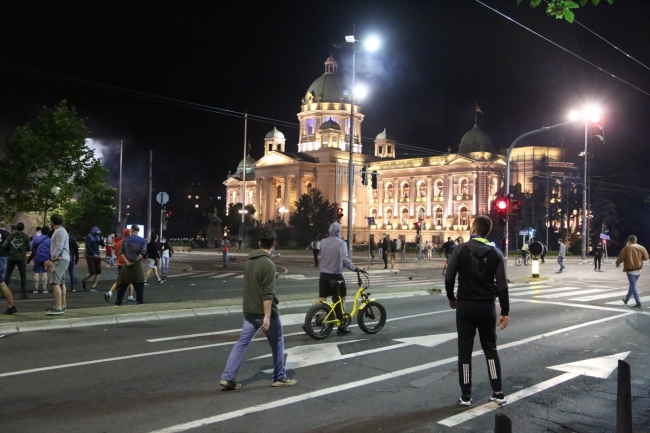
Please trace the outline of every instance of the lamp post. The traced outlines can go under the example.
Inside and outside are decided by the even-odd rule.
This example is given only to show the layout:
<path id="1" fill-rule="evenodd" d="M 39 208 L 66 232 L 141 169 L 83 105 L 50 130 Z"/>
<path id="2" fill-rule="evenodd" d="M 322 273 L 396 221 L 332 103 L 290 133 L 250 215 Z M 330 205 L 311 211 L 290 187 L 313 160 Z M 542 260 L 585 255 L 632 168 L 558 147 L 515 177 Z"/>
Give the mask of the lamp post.
<path id="1" fill-rule="evenodd" d="M 352 48 L 352 78 L 350 96 L 350 118 L 349 143 L 348 185 L 349 183 L 348 196 L 348 247 L 350 260 L 352 259 L 353 229 L 354 218 L 353 211 L 354 205 L 353 201 L 354 187 L 354 164 L 353 160 L 354 146 L 354 103 L 356 90 L 355 87 L 355 80 L 356 42 L 363 42 L 355 38 L 355 25 L 353 25 L 353 31 L 351 35 L 345 37 L 346 44 Z M 379 43 L 376 38 L 370 38 L 365 43 L 366 50 L 373 51 L 378 48 Z"/>
<path id="2" fill-rule="evenodd" d="M 282 216 L 282 221 L 284 224 L 285 220 L 285 214 L 290 211 L 283 206 L 278 209 L 278 211 Z"/>
<path id="3" fill-rule="evenodd" d="M 570 118 L 574 120 L 585 120 L 585 137 L 584 160 L 583 198 L 582 219 L 582 261 L 586 260 L 587 252 L 588 235 L 587 198 L 587 187 L 588 165 L 588 136 L 589 122 L 593 122 L 595 123 L 600 121 L 600 112 L 598 108 L 593 106 L 589 106 L 584 108 L 581 112 L 573 111 L 570 114 Z"/>

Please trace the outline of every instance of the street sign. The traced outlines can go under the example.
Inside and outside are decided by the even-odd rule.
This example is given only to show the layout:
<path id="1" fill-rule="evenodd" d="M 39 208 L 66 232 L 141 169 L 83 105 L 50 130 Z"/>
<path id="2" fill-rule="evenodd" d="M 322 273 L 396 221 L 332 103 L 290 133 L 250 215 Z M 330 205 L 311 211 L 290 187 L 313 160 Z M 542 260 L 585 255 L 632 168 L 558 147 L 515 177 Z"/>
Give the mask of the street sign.
<path id="1" fill-rule="evenodd" d="M 600 235 L 600 239 L 609 240 L 610 240 L 610 236 L 608 234 L 602 233 Z"/>
<path id="2" fill-rule="evenodd" d="M 156 199 L 159 204 L 162 205 L 166 204 L 169 200 L 169 195 L 165 192 L 160 192 L 156 195 Z"/>
<path id="3" fill-rule="evenodd" d="M 521 235 L 525 236 L 529 234 L 529 231 L 527 230 L 520 230 L 519 233 L 519 235 Z"/>
<path id="4" fill-rule="evenodd" d="M 368 223 L 368 225 L 374 225 L 376 224 L 375 221 L 374 217 L 367 217 Z"/>

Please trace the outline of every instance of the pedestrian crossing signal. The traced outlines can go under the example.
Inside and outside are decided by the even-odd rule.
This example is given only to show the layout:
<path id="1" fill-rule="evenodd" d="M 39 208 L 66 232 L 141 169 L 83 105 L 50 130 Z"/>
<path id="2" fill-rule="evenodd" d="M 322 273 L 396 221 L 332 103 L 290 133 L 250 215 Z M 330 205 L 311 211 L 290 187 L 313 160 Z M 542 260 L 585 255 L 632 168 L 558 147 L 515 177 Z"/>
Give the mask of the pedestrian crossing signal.
<path id="1" fill-rule="evenodd" d="M 343 213 L 343 208 L 338 207 L 337 210 L 337 219 L 339 219 L 343 218 L 344 214 Z"/>
<path id="2" fill-rule="evenodd" d="M 372 189 L 378 189 L 378 175 L 377 171 L 373 171 L 371 175 L 371 183 Z"/>

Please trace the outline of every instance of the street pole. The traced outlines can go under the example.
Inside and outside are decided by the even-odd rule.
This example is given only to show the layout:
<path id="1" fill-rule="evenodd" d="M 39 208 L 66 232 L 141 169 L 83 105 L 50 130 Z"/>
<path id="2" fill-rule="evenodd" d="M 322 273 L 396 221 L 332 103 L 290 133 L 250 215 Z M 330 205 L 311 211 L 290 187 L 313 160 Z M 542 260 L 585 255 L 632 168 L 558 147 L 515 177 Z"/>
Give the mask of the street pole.
<path id="1" fill-rule="evenodd" d="M 123 229 L 121 221 L 122 205 L 122 173 L 123 151 L 123 140 L 121 140 L 120 147 L 120 158 L 119 173 L 118 204 L 118 219 L 119 233 L 121 233 Z"/>
<path id="2" fill-rule="evenodd" d="M 356 40 L 352 44 L 352 84 L 350 92 L 350 122 L 349 139 L 350 137 L 349 152 L 348 179 L 349 184 L 348 195 L 348 247 L 350 260 L 352 260 L 353 252 L 353 204 L 354 182 L 354 164 L 353 159 L 354 137 L 354 114 L 355 70 Z M 353 23 L 353 30 L 352 35 L 354 38 L 355 32 L 355 26 Z"/>
<path id="3" fill-rule="evenodd" d="M 245 212 L 246 190 L 246 173 L 247 145 L 247 110 L 245 116 L 245 122 L 243 154 L 243 166 L 242 183 L 243 187 L 241 217 L 241 224 L 239 232 L 239 237 L 243 239 L 245 232 Z M 285 185 L 285 194 L 287 193 Z"/>
<path id="4" fill-rule="evenodd" d="M 151 231 L 152 208 L 152 176 L 153 156 L 153 152 L 154 151 L 150 150 L 149 173 L 148 199 L 147 220 L 147 238 L 150 242 L 151 236 Z"/>
<path id="5" fill-rule="evenodd" d="M 587 119 L 585 122 L 585 145 L 584 156 L 585 160 L 584 165 L 583 193 L 583 207 L 582 211 L 583 215 L 582 222 L 582 260 L 585 261 L 586 259 L 587 247 L 587 168 L 588 132 L 588 128 L 589 122 Z"/>
<path id="6" fill-rule="evenodd" d="M 528 132 L 516 138 L 510 146 L 507 153 L 506 164 L 505 190 L 507 199 L 509 199 L 510 189 L 510 163 L 512 151 L 518 142 L 529 136 L 555 129 L 565 125 L 573 123 L 575 121 L 571 121 L 551 126 Z M 508 269 L 507 265 L 508 257 L 509 235 L 508 231 L 509 229 L 509 217 L 507 214 L 504 231 L 505 245 L 504 257 L 505 261 L 506 279 Z"/>

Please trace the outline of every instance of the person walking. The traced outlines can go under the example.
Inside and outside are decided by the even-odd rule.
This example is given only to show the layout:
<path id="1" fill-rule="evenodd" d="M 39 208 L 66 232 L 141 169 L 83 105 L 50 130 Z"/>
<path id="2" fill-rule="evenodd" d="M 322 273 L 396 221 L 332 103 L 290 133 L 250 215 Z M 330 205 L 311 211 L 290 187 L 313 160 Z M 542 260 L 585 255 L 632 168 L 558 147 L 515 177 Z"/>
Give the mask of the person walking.
<path id="1" fill-rule="evenodd" d="M 5 283 L 5 277 L 9 253 L 8 249 L 2 248 L 4 241 L 9 237 L 10 233 L 6 230 L 4 221 L 0 221 L 0 289 L 2 293 L 7 301 L 7 308 L 3 314 L 10 315 L 16 313 L 17 310 L 14 304 L 12 292 L 9 289 Z"/>
<path id="2" fill-rule="evenodd" d="M 69 235 L 70 260 L 68 267 L 68 271 L 70 278 L 70 292 L 76 292 L 76 281 L 77 281 L 74 269 L 75 265 L 77 265 L 79 260 L 79 247 L 77 242 L 75 238 Z"/>
<path id="3" fill-rule="evenodd" d="M 173 246 L 167 241 L 166 236 L 163 235 L 160 243 L 161 259 L 162 276 L 163 280 L 166 279 L 168 269 L 169 265 L 170 257 L 174 255 Z"/>
<path id="4" fill-rule="evenodd" d="M 619 268 L 621 263 L 625 264 L 622 272 L 626 272 L 629 284 L 628 294 L 622 299 L 623 303 L 627 305 L 632 295 L 636 302 L 634 308 L 641 308 L 641 303 L 637 289 L 637 282 L 641 274 L 643 266 L 643 262 L 649 260 L 649 256 L 647 251 L 644 247 L 637 243 L 637 237 L 634 235 L 629 235 L 627 244 L 620 253 L 616 261 L 616 267 Z"/>
<path id="5" fill-rule="evenodd" d="M 158 261 L 160 258 L 160 248 L 158 242 L 158 235 L 154 233 L 151 237 L 151 241 L 147 245 L 147 251 L 146 255 L 148 267 L 147 268 L 144 275 L 144 285 L 148 285 L 147 280 L 152 271 L 153 271 L 156 278 L 159 284 L 161 284 L 165 281 L 159 276 L 157 266 L 158 268 Z"/>
<path id="6" fill-rule="evenodd" d="M 390 269 L 394 269 L 395 264 L 397 256 L 397 250 L 398 252 L 397 244 L 398 240 L 397 239 L 393 239 L 393 240 L 390 244 Z"/>
<path id="7" fill-rule="evenodd" d="M 86 236 L 84 252 L 86 263 L 87 263 L 88 271 L 87 275 L 81 280 L 82 289 L 86 292 L 86 281 L 92 277 L 94 278 L 91 286 L 91 292 L 95 292 L 99 291 L 96 289 L 100 276 L 102 272 L 101 265 L 100 246 L 104 248 L 105 244 L 101 236 L 101 230 L 96 226 L 91 229 L 91 233 Z"/>
<path id="8" fill-rule="evenodd" d="M 481 346 L 487 361 L 489 377 L 493 393 L 490 399 L 500 405 L 508 402 L 502 390 L 501 368 L 496 343 L 496 327 L 503 331 L 508 324 L 509 304 L 508 287 L 503 256 L 499 250 L 490 245 L 487 237 L 492 227 L 492 221 L 488 216 L 481 215 L 476 217 L 472 225 L 472 237 L 468 243 L 457 245 L 450 258 L 445 280 L 445 287 L 450 307 L 456 310 L 456 324 L 458 335 L 458 367 L 461 392 L 460 406 L 471 406 L 472 375 L 471 365 L 475 334 L 478 329 Z M 496 316 L 495 300 L 498 296 L 500 307 L 500 316 Z M 454 296 L 454 285 L 458 273 L 458 288 Z"/>
<path id="9" fill-rule="evenodd" d="M 388 256 L 390 247 L 389 242 L 389 238 L 388 234 L 384 234 L 384 236 L 382 242 L 382 261 L 383 259 L 385 265 L 383 269 L 388 269 Z"/>
<path id="10" fill-rule="evenodd" d="M 66 297 L 66 288 L 64 280 L 65 274 L 70 261 L 69 244 L 69 237 L 66 229 L 62 227 L 63 219 L 59 214 L 53 214 L 50 218 L 52 225 L 53 231 L 50 244 L 50 258 L 44 264 L 45 268 L 51 270 L 51 278 L 50 282 L 54 296 L 55 302 L 54 308 L 48 310 L 46 314 L 51 316 L 64 314 L 67 310 Z"/>
<path id="11" fill-rule="evenodd" d="M 543 265 L 545 262 L 545 257 L 547 254 L 548 250 L 546 245 L 540 242 L 543 248 L 543 250 L 540 256 L 541 262 Z"/>
<path id="12" fill-rule="evenodd" d="M 241 236 L 239 236 L 237 241 L 238 245 L 238 250 L 241 250 L 242 242 L 243 240 Z"/>
<path id="13" fill-rule="evenodd" d="M 427 241 L 425 245 L 427 256 L 427 260 L 432 260 L 433 245 L 431 241 Z"/>
<path id="14" fill-rule="evenodd" d="M 396 240 L 396 253 L 400 253 L 401 251 L 402 243 L 403 243 L 402 239 L 398 237 Z"/>
<path id="15" fill-rule="evenodd" d="M 106 241 L 106 256 L 108 260 L 108 265 L 111 267 L 115 266 L 114 265 L 114 259 L 115 255 L 114 251 L 115 243 L 115 233 L 110 233 L 107 237 L 105 243 Z"/>
<path id="16" fill-rule="evenodd" d="M 321 241 L 321 247 L 322 257 L 320 265 L 319 290 L 319 302 L 325 302 L 330 295 L 334 304 L 341 298 L 341 302 L 337 308 L 336 315 L 339 320 L 342 318 L 345 299 L 347 292 L 344 278 L 342 272 L 344 266 L 352 271 L 356 272 L 358 268 L 352 264 L 348 254 L 347 243 L 341 239 L 341 227 L 340 223 L 332 223 L 329 228 L 329 236 Z M 345 325 L 338 328 L 338 335 L 347 334 L 351 332 Z M 384 240 L 388 239 L 387 235 Z"/>
<path id="17" fill-rule="evenodd" d="M 143 304 L 144 284 L 144 271 L 142 262 L 147 252 L 147 247 L 145 239 L 139 236 L 139 226 L 135 224 L 131 226 L 130 235 L 122 240 L 119 253 L 122 258 L 124 265 L 119 273 L 116 287 L 117 295 L 115 305 L 122 305 L 123 298 L 128 286 L 132 284 L 136 293 L 136 300 L 138 304 Z"/>
<path id="18" fill-rule="evenodd" d="M 561 273 L 565 268 L 564 264 L 563 266 L 563 261 L 566 255 L 566 246 L 561 238 L 559 241 L 558 239 L 559 246 L 558 257 L 557 261 L 560 266 L 560 268 L 557 272 L 557 273 Z"/>
<path id="19" fill-rule="evenodd" d="M 378 256 L 382 261 L 383 259 L 383 239 L 386 235 L 387 234 L 383 234 L 382 237 L 377 245 L 377 250 Z"/>
<path id="20" fill-rule="evenodd" d="M 228 267 L 228 257 L 229 253 L 230 243 L 227 237 L 225 235 L 221 243 L 221 247 L 223 252 L 223 267 L 226 268 Z"/>
<path id="21" fill-rule="evenodd" d="M 121 246 L 122 240 L 130 236 L 131 232 L 129 228 L 122 230 L 122 238 L 117 240 L 115 244 L 115 248 L 117 256 L 118 279 L 124 263 L 123 257 L 119 253 Z M 110 303 L 113 292 L 115 292 L 117 288 L 117 279 L 111 287 L 108 292 L 103 295 L 107 303 Z M 127 287 L 127 298 L 128 302 L 136 302 L 136 299 L 133 295 L 133 285 L 129 284 Z"/>
<path id="22" fill-rule="evenodd" d="M 39 288 L 42 280 L 43 292 L 45 294 L 49 293 L 48 286 L 48 273 L 43 264 L 50 259 L 50 239 L 51 235 L 49 227 L 42 227 L 38 236 L 35 235 L 31 243 L 32 247 L 32 253 L 27 260 L 27 264 L 33 259 L 34 263 L 33 267 L 34 279 L 34 294 L 39 293 Z"/>
<path id="23" fill-rule="evenodd" d="M 288 378 L 285 371 L 284 346 L 282 323 L 275 295 L 275 287 L 276 269 L 269 253 L 276 243 L 276 233 L 270 229 L 263 229 L 259 235 L 259 249 L 250 253 L 245 266 L 243 294 L 243 323 L 241 335 L 233 347 L 228 358 L 225 368 L 221 376 L 220 385 L 224 388 L 230 390 L 236 390 L 241 388 L 241 383 L 236 382 L 236 376 L 248 347 L 260 328 L 264 332 L 271 348 L 274 369 L 271 385 L 275 387 L 292 386 L 296 384 L 298 380 Z"/>
<path id="24" fill-rule="evenodd" d="M 451 237 L 447 237 L 447 242 L 443 243 L 439 252 L 440 255 L 445 254 L 445 256 L 446 260 L 444 266 L 443 264 L 442 274 L 445 275 L 447 267 L 448 267 L 448 262 L 451 254 L 451 250 L 454 243 L 451 239 Z"/>
<path id="25" fill-rule="evenodd" d="M 375 258 L 374 253 L 376 250 L 376 244 L 374 240 L 374 238 L 373 236 L 370 240 L 369 250 L 370 250 L 371 259 L 374 259 Z"/>
<path id="26" fill-rule="evenodd" d="M 594 271 L 596 271 L 600 272 L 601 270 L 601 264 L 603 253 L 603 246 L 601 241 L 595 248 L 594 253 Z"/>
<path id="27" fill-rule="evenodd" d="M 16 230 L 7 237 L 2 246 L 4 249 L 9 251 L 8 256 L 6 273 L 4 281 L 7 286 L 9 286 L 12 273 L 15 267 L 17 267 L 20 275 L 21 299 L 27 299 L 26 288 L 26 261 L 25 254 L 31 251 L 31 244 L 28 237 L 24 232 L 24 223 L 20 222 L 16 224 Z"/>
<path id="28" fill-rule="evenodd" d="M 312 248 L 313 252 L 314 261 L 315 263 L 314 267 L 319 267 L 318 256 L 320 252 L 320 239 L 317 237 L 313 237 L 312 241 L 308 247 L 308 248 Z"/>
<path id="29" fill-rule="evenodd" d="M 405 260 L 406 244 L 406 242 L 405 238 L 402 242 L 400 250 L 400 260 L 403 261 Z"/>

